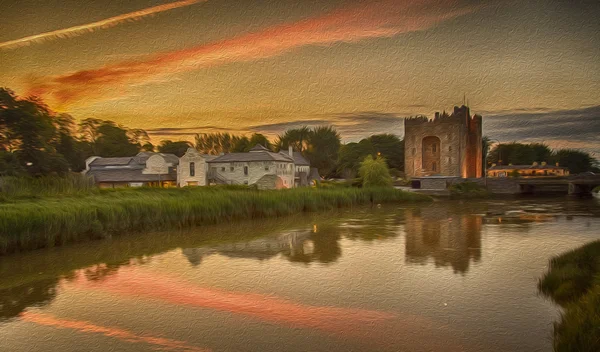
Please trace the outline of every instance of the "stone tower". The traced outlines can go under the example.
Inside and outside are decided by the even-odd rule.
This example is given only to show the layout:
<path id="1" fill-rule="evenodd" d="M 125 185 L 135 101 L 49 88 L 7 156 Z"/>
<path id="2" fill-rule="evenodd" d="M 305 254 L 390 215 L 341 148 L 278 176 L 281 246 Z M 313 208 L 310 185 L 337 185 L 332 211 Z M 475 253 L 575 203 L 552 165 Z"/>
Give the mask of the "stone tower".
<path id="1" fill-rule="evenodd" d="M 464 106 L 456 107 L 451 115 L 436 113 L 434 120 L 423 117 L 409 118 L 404 120 L 405 134 L 405 173 L 407 177 L 444 176 L 455 176 L 465 178 L 478 178 L 483 176 L 482 163 L 482 116 L 476 115 L 471 117 L 469 107 Z"/>

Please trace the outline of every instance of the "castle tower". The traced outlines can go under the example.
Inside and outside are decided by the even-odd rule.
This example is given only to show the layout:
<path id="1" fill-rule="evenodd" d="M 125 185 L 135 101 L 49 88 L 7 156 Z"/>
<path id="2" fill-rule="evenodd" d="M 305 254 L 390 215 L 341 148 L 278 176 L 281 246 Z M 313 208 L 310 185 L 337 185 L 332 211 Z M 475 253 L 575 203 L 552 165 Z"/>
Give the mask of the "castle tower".
<path id="1" fill-rule="evenodd" d="M 469 108 L 464 105 L 460 107 L 455 107 L 451 115 L 436 113 L 434 119 L 423 117 L 409 118 L 404 120 L 405 134 L 404 138 L 405 144 L 405 176 L 412 178 L 438 175 L 439 176 L 454 176 L 466 178 L 478 178 L 483 176 L 482 163 L 482 117 L 478 115 L 471 116 Z"/>

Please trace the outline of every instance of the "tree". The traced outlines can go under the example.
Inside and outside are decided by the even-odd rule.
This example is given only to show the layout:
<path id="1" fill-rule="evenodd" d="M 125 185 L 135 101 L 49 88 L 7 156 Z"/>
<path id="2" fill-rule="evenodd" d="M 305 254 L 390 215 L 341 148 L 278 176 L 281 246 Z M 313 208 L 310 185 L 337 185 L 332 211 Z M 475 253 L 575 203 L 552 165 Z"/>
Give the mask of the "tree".
<path id="1" fill-rule="evenodd" d="M 121 126 L 117 126 L 114 122 L 109 121 L 105 121 L 97 128 L 98 137 L 95 144 L 95 149 L 100 157 L 122 157 L 135 155 L 141 150 L 141 146 L 131 141 L 128 135 L 128 130 Z"/>
<path id="2" fill-rule="evenodd" d="M 373 147 L 377 155 L 381 155 L 386 160 L 388 167 L 398 170 L 404 170 L 404 142 L 398 136 L 391 134 L 371 135 L 368 139 Z"/>
<path id="3" fill-rule="evenodd" d="M 291 145 L 294 150 L 299 152 L 303 152 L 309 148 L 310 135 L 313 133 L 306 125 L 300 128 L 286 130 L 283 136 L 279 136 L 275 144 L 275 151 L 283 150 L 287 149 Z"/>
<path id="4" fill-rule="evenodd" d="M 593 171 L 595 168 L 595 159 L 588 153 L 579 150 L 569 149 L 562 149 L 557 151 L 556 151 L 553 157 L 553 161 L 559 164 L 560 166 L 567 167 L 571 173 L 575 174 L 584 172 L 589 171 Z"/>
<path id="5" fill-rule="evenodd" d="M 539 143 L 525 144 L 512 142 L 514 143 L 502 144 L 496 145 L 490 152 L 488 158 L 489 162 L 494 163 L 508 165 L 506 164 L 521 165 L 530 165 L 536 162 L 549 162 L 552 158 L 552 151 L 547 145 Z"/>
<path id="6" fill-rule="evenodd" d="M 196 149 L 205 154 L 217 155 L 221 153 L 230 153 L 238 141 L 240 137 L 235 136 L 228 133 L 207 133 L 205 134 L 197 134 L 195 138 L 195 145 Z"/>
<path id="7" fill-rule="evenodd" d="M 249 142 L 250 148 L 252 148 L 258 144 L 259 144 L 270 150 L 272 150 L 272 145 L 268 138 L 262 134 L 256 133 L 255 133 L 250 137 Z"/>
<path id="8" fill-rule="evenodd" d="M 332 126 L 321 126 L 313 129 L 309 136 L 308 143 L 308 148 L 306 151 L 306 156 L 309 160 L 312 166 L 317 168 L 322 176 L 329 176 L 336 168 L 336 163 L 338 158 L 338 154 L 341 144 L 341 139 L 339 134 Z"/>
<path id="9" fill-rule="evenodd" d="M 379 156 L 375 159 L 370 155 L 368 155 L 361 164 L 359 170 L 359 175 L 362 180 L 363 187 L 391 187 L 392 183 L 392 179 L 390 175 L 388 167 L 385 159 Z"/>
<path id="10" fill-rule="evenodd" d="M 174 142 L 170 140 L 163 140 L 157 148 L 158 152 L 164 153 L 168 153 L 173 154 L 181 158 L 191 146 L 192 147 L 191 143 L 186 141 L 178 141 Z"/>
<path id="11" fill-rule="evenodd" d="M 361 162 L 368 155 L 376 155 L 375 150 L 370 140 L 368 139 L 364 139 L 357 143 L 353 142 L 341 146 L 338 154 L 337 169 L 337 173 L 343 177 L 348 179 L 353 178 L 357 175 Z"/>

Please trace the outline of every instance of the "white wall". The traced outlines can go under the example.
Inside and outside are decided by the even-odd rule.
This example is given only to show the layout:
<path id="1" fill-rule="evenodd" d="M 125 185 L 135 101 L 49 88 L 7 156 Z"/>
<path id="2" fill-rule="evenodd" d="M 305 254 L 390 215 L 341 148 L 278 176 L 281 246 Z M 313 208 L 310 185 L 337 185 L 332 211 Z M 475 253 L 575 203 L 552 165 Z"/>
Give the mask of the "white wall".
<path id="1" fill-rule="evenodd" d="M 256 161 L 252 162 L 214 163 L 209 163 L 209 168 L 214 168 L 215 172 L 223 179 L 227 180 L 235 184 L 245 184 L 252 185 L 265 175 L 276 175 L 282 178 L 285 187 L 291 188 L 294 184 L 294 164 L 290 162 L 260 161 Z M 248 167 L 248 175 L 244 175 L 244 166 Z"/>
<path id="2" fill-rule="evenodd" d="M 197 186 L 203 186 L 207 185 L 207 177 L 208 165 L 202 155 L 195 148 L 189 148 L 187 152 L 180 158 L 178 167 L 177 168 L 177 178 L 179 187 L 183 187 L 195 182 Z M 190 163 L 194 162 L 195 175 L 191 177 Z"/>

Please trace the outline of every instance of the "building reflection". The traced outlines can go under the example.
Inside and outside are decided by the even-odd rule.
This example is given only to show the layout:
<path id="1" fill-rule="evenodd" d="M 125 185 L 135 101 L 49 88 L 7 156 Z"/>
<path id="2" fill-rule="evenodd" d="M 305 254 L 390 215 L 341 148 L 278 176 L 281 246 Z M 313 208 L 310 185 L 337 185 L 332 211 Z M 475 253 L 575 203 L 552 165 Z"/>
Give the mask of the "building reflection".
<path id="1" fill-rule="evenodd" d="M 293 262 L 300 262 L 309 263 L 315 261 L 326 263 L 335 261 L 342 254 L 339 245 L 339 235 L 315 225 L 309 229 L 295 230 L 272 236 L 268 236 L 252 240 L 227 243 L 210 247 L 190 248 L 182 249 L 182 253 L 193 266 L 198 266 L 203 259 L 213 254 L 217 254 L 231 258 L 247 258 L 261 260 L 267 260 L 280 255 Z"/>
<path id="2" fill-rule="evenodd" d="M 432 260 L 437 267 L 451 267 L 455 273 L 463 274 L 467 272 L 472 261 L 479 262 L 481 258 L 481 239 L 482 217 L 462 212 L 453 212 L 451 207 L 435 205 L 431 207 L 412 209 L 408 209 L 405 214 L 406 250 L 406 262 L 411 263 L 425 264 Z"/>

